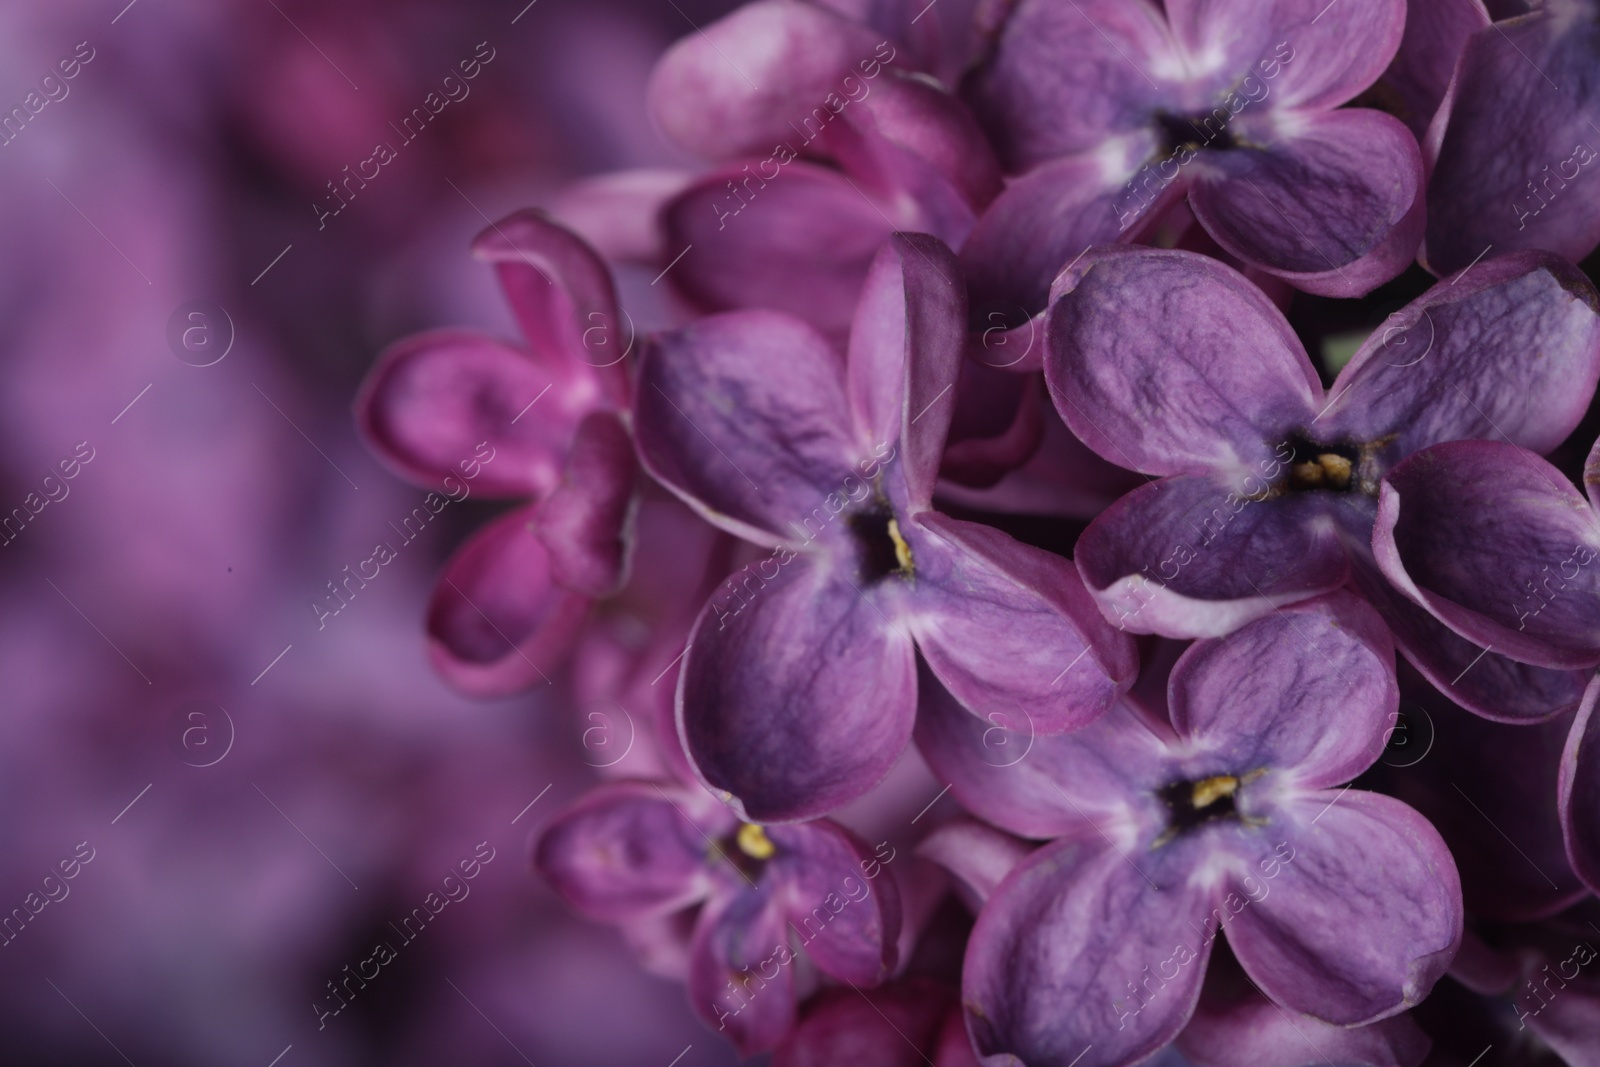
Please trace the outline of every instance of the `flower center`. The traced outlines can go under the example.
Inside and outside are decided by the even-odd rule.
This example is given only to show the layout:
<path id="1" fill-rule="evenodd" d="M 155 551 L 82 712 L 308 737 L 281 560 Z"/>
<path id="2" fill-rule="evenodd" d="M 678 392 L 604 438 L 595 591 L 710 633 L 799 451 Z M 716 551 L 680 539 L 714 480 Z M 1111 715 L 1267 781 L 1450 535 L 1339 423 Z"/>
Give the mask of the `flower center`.
<path id="1" fill-rule="evenodd" d="M 1167 828 L 1154 843 L 1157 847 L 1179 835 L 1190 832 L 1208 823 L 1238 817 L 1234 800 L 1242 780 L 1234 775 L 1217 775 L 1194 781 L 1176 781 L 1162 788 L 1158 794 L 1168 808 L 1169 820 Z"/>
<path id="2" fill-rule="evenodd" d="M 1285 487 L 1292 491 L 1327 490 L 1346 493 L 1356 487 L 1356 475 L 1360 457 L 1360 451 L 1348 445 L 1315 443 L 1297 435 L 1286 442 L 1292 454 L 1288 461 L 1288 475 Z"/>
<path id="3" fill-rule="evenodd" d="M 760 825 L 742 822 L 735 831 L 719 839 L 708 851 L 709 861 L 724 859 L 738 870 L 748 880 L 753 882 L 759 878 L 767 862 L 777 854 L 777 847 L 766 834 Z"/>
<path id="4" fill-rule="evenodd" d="M 1155 120 L 1163 139 L 1164 158 L 1171 158 L 1187 147 L 1191 152 L 1204 148 L 1225 150 L 1239 147 L 1228 128 L 1230 116 L 1226 108 L 1220 108 L 1215 111 L 1192 116 L 1157 113 Z"/>
<path id="5" fill-rule="evenodd" d="M 874 584 L 893 575 L 910 576 L 914 569 L 912 549 L 902 535 L 896 518 L 888 507 L 880 505 L 867 510 L 856 511 L 849 516 L 848 523 L 858 547 L 862 581 L 866 584 Z"/>
<path id="6" fill-rule="evenodd" d="M 765 834 L 763 828 L 758 824 L 743 823 L 734 836 L 738 847 L 748 857 L 763 861 L 770 859 L 776 853 L 776 847 Z"/>

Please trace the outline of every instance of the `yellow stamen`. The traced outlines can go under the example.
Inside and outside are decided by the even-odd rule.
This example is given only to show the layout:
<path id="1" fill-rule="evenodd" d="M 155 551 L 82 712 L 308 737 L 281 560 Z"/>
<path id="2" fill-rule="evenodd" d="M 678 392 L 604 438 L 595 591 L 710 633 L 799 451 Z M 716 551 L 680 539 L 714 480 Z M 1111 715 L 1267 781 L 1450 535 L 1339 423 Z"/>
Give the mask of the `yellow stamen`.
<path id="1" fill-rule="evenodd" d="M 896 559 L 900 570 L 908 574 L 913 572 L 913 560 L 911 548 L 901 534 L 896 519 L 891 517 L 886 528 L 894 546 Z"/>
<path id="2" fill-rule="evenodd" d="M 769 860 L 776 852 L 775 846 L 765 834 L 761 825 L 746 823 L 741 825 L 736 835 L 736 840 L 739 847 L 747 856 L 759 860 Z"/>
<path id="3" fill-rule="evenodd" d="M 1201 810 L 1222 798 L 1234 796 L 1240 783 L 1238 778 L 1228 775 L 1220 775 L 1207 778 L 1194 783 L 1192 787 L 1191 802 L 1194 809 Z"/>

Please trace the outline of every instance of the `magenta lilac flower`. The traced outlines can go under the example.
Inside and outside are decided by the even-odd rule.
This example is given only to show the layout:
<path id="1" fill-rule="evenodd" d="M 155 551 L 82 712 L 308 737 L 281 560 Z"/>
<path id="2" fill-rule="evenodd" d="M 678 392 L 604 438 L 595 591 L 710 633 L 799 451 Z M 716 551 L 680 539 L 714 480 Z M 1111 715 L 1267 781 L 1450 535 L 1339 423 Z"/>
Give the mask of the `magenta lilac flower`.
<path id="1" fill-rule="evenodd" d="M 477 491 L 492 498 L 534 499 L 486 527 L 447 564 L 428 609 L 429 656 L 444 678 L 469 693 L 493 696 L 542 682 L 568 648 L 591 599 L 616 589 L 626 560 L 623 533 L 636 470 L 631 440 L 617 413 L 627 402 L 629 386 L 621 365 L 627 343 L 607 268 L 581 240 L 530 211 L 493 224 L 474 241 L 475 255 L 495 266 L 527 343 L 518 348 L 467 330 L 439 330 L 407 338 L 388 349 L 368 376 L 357 402 L 357 419 L 372 449 L 402 476 L 452 498 L 469 468 Z"/>

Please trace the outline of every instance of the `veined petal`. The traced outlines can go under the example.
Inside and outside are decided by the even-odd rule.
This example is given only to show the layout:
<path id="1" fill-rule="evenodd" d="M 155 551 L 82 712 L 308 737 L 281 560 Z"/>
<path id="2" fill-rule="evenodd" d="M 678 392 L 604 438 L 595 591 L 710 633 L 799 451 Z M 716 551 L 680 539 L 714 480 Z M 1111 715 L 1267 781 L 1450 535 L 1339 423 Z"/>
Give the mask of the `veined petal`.
<path id="1" fill-rule="evenodd" d="M 1047 322 L 1045 375 L 1061 417 L 1085 443 L 1110 462 L 1149 474 L 1176 474 L 1216 468 L 1241 475 L 1274 459 L 1274 447 L 1309 422 L 1320 405 L 1321 387 L 1313 367 L 1279 310 L 1240 274 L 1212 259 L 1188 252 L 1141 249 L 1097 249 L 1060 277 Z"/>
<path id="2" fill-rule="evenodd" d="M 915 658 L 910 635 L 887 623 L 877 607 L 855 589 L 808 560 L 793 560 L 751 593 L 750 603 L 736 598 L 725 606 L 714 599 L 695 626 L 679 677 L 678 726 L 693 764 L 708 787 L 741 809 L 745 817 L 763 822 L 794 821 L 825 814 L 868 792 L 888 773 L 910 739 L 915 717 Z"/>

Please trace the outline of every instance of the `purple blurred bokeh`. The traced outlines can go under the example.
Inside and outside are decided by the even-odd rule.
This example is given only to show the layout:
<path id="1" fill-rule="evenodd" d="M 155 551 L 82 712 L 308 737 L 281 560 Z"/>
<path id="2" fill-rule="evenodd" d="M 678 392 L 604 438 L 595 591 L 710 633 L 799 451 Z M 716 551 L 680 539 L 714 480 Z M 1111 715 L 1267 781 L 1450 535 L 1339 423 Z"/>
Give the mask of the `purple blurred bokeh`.
<path id="1" fill-rule="evenodd" d="M 429 672 L 421 623 L 429 586 L 444 556 L 500 508 L 470 499 L 447 510 L 331 618 L 312 609 L 425 495 L 386 472 L 358 443 L 349 410 L 357 384 L 383 346 L 418 329 L 452 324 L 515 335 L 490 269 L 467 256 L 471 236 L 512 209 L 545 204 L 570 179 L 622 167 L 685 166 L 645 118 L 643 85 L 660 50 L 733 5 L 692 0 L 209 0 L 103 0 L 0 6 L 0 203 L 0 516 L 0 575 L 7 607 L 0 614 L 0 916 L 0 1062 L 73 1065 L 616 1064 L 695 1067 L 734 1062 L 732 1051 L 692 1018 L 680 986 L 646 974 L 616 932 L 574 918 L 528 871 L 528 841 L 543 819 L 600 776 L 560 680 L 523 697 L 469 703 Z M 473 57 L 483 60 L 465 92 L 408 138 L 397 125 Z M 648 273 L 621 274 L 622 294 L 643 328 L 669 314 Z M 337 215 L 330 189 L 385 141 L 398 151 Z M 343 984 L 383 941 L 395 952 L 370 981 Z M 452 897 L 422 928 L 398 926 L 436 892 Z M 336 1015 L 330 987 L 357 991 Z"/>

